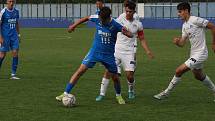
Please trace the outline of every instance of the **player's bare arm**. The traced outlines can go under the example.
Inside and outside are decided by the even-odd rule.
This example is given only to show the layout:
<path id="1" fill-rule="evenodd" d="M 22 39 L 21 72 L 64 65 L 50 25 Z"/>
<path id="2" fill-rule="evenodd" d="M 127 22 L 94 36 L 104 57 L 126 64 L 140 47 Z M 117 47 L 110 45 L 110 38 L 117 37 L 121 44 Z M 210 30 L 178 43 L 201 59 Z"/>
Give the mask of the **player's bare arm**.
<path id="1" fill-rule="evenodd" d="M 19 22 L 17 21 L 16 25 L 16 29 L 18 34 L 19 40 L 19 42 L 21 42 L 21 38 L 19 37 L 21 37 L 20 30 Z"/>
<path id="2" fill-rule="evenodd" d="M 86 17 L 80 19 L 73 24 L 70 25 L 68 29 L 69 34 L 70 33 L 75 30 L 76 27 L 81 24 L 87 21 L 88 21 L 90 16 L 86 16 Z"/>
<path id="3" fill-rule="evenodd" d="M 186 43 L 186 41 L 187 37 L 176 37 L 173 39 L 173 43 L 179 47 L 183 47 Z"/>
<path id="4" fill-rule="evenodd" d="M 215 25 L 213 23 L 209 22 L 207 26 L 207 28 L 211 30 L 212 34 L 212 39 L 213 37 L 212 44 L 212 49 L 214 52 L 215 54 Z"/>
<path id="5" fill-rule="evenodd" d="M 154 58 L 154 56 L 149 47 L 148 46 L 146 39 L 144 37 L 144 32 L 143 31 L 139 31 L 138 33 L 138 37 L 141 43 L 141 45 L 144 49 L 144 50 L 149 58 L 152 59 Z"/>

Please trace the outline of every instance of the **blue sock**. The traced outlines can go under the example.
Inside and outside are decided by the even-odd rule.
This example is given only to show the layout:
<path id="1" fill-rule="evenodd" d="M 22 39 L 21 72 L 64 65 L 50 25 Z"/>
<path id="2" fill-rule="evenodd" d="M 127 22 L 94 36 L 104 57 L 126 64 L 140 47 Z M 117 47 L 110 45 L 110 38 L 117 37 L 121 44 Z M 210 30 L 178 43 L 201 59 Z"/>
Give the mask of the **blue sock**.
<path id="1" fill-rule="evenodd" d="M 12 62 L 12 74 L 16 74 L 16 72 L 18 64 L 18 57 L 13 57 Z"/>
<path id="2" fill-rule="evenodd" d="M 2 63 L 4 59 L 4 57 L 2 58 L 0 58 L 0 69 L 2 64 Z"/>
<path id="3" fill-rule="evenodd" d="M 114 86 L 116 93 L 117 94 L 121 94 L 121 88 L 120 83 L 116 82 L 114 82 Z"/>
<path id="4" fill-rule="evenodd" d="M 74 84 L 70 83 L 68 83 L 65 89 L 65 92 L 70 93 L 70 92 L 74 86 Z"/>

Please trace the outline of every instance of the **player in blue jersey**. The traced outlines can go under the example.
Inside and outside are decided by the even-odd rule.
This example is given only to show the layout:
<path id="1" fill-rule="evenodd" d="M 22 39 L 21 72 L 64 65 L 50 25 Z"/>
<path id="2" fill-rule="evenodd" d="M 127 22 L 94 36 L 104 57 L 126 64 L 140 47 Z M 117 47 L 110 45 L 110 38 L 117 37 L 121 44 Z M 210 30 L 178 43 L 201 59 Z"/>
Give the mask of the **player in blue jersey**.
<path id="1" fill-rule="evenodd" d="M 129 37 L 133 36 L 131 32 L 128 31 L 113 19 L 111 17 L 111 12 L 110 8 L 106 7 L 104 7 L 100 9 L 99 15 L 94 15 L 88 16 L 79 20 L 69 27 L 68 31 L 70 32 L 74 31 L 76 27 L 80 24 L 89 20 L 95 23 L 96 25 L 96 31 L 93 44 L 91 48 L 88 53 L 83 60 L 82 63 L 75 73 L 72 76 L 69 83 L 67 85 L 65 89 L 64 93 L 59 96 L 55 98 L 59 101 L 61 101 L 63 97 L 70 93 L 72 89 L 77 82 L 80 77 L 89 69 L 87 68 L 91 68 L 97 63 L 95 62 L 99 62 L 104 65 L 107 70 L 111 73 L 111 76 L 114 82 L 114 86 L 116 93 L 116 98 L 118 103 L 121 104 L 125 104 L 125 102 L 121 95 L 121 92 L 120 81 L 118 77 L 117 71 L 117 67 L 115 61 L 114 53 L 117 34 L 118 32 L 122 32 L 124 34 Z"/>
<path id="2" fill-rule="evenodd" d="M 14 8 L 14 6 L 15 0 L 7 0 L 7 7 L 1 10 L 0 15 L 0 68 L 5 57 L 7 52 L 11 50 L 12 52 L 13 59 L 12 60 L 12 66 L 11 79 L 21 79 L 17 77 L 16 76 L 16 72 L 18 64 L 18 58 L 19 40 L 20 35 L 19 32 L 19 24 L 18 22 L 19 18 L 19 14 L 18 10 Z"/>
<path id="3" fill-rule="evenodd" d="M 104 7 L 104 3 L 103 0 L 96 0 L 96 7 L 97 9 L 95 14 L 99 15 L 98 14 L 99 12 L 102 7 Z"/>

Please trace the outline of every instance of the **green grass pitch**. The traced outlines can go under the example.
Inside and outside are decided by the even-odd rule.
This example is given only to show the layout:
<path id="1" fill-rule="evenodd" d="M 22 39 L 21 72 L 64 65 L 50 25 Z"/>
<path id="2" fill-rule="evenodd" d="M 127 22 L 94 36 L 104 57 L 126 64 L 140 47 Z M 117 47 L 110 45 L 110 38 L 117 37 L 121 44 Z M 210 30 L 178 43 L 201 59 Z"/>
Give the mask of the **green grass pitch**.
<path id="1" fill-rule="evenodd" d="M 172 38 L 181 34 L 180 30 L 145 30 L 145 36 L 155 56 L 155 60 L 149 60 L 139 44 L 137 58 L 137 69 L 135 74 L 136 86 L 136 100 L 128 100 L 127 95 L 127 83 L 123 74 L 121 78 L 122 86 L 122 94 L 126 101 L 126 105 L 120 105 L 115 102 L 115 94 L 112 81 L 109 86 L 107 94 L 104 101 L 96 103 L 95 98 L 99 93 L 100 84 L 104 69 L 104 67 L 97 64 L 93 69 L 89 69 L 79 81 L 72 92 L 76 97 L 78 105 L 73 108 L 66 108 L 60 103 L 55 100 L 56 96 L 62 93 L 71 75 L 79 66 L 82 60 L 87 53 L 91 45 L 95 29 L 80 28 L 73 33 L 69 34 L 66 29 L 45 29 L 22 29 L 22 39 L 20 51 L 20 64 L 18 70 L 18 75 L 23 79 L 19 80 L 9 80 L 11 60 L 11 55 L 8 53 L 0 71 L 0 121 L 112 121 L 155 121 L 210 121 L 215 120 L 215 102 L 213 102 L 213 96 L 209 90 L 193 77 L 191 71 L 183 75 L 182 81 L 175 89 L 167 100 L 160 101 L 153 99 L 153 95 L 158 93 L 162 90 L 166 88 L 175 71 L 176 67 L 184 62 L 189 55 L 189 43 L 183 48 L 179 48 L 172 44 Z M 209 30 L 207 33 L 207 41 L 209 52 L 209 57 L 204 66 L 204 70 L 211 78 L 215 83 L 215 55 L 211 49 L 211 36 Z"/>

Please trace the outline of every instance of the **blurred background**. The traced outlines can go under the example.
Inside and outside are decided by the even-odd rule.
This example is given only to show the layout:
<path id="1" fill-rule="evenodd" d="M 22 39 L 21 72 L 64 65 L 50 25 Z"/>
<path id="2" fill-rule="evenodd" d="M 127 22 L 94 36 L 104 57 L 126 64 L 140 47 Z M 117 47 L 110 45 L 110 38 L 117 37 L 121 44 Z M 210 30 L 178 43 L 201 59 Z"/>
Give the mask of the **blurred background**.
<path id="1" fill-rule="evenodd" d="M 96 10 L 95 4 L 96 0 L 26 0 L 16 0 L 16 7 L 20 12 L 20 16 L 21 20 L 32 20 L 37 25 L 31 27 L 45 27 L 46 23 L 42 24 L 42 23 L 48 21 L 49 24 L 54 23 L 53 27 L 66 27 L 69 23 L 74 21 L 85 16 L 94 14 Z M 151 21 L 161 22 L 165 22 L 169 20 L 176 20 L 176 23 L 178 23 L 177 11 L 176 7 L 180 0 L 137 0 L 137 12 L 143 21 L 144 25 L 144 19 L 147 23 Z M 215 2 L 212 0 L 187 0 L 187 2 L 190 2 L 192 6 L 191 11 L 192 15 L 198 16 L 214 20 L 215 16 Z M 112 16 L 116 18 L 123 12 L 123 4 L 124 0 L 104 0 L 105 6 L 109 6 L 112 10 Z M 1 9 L 5 7 L 5 0 L 0 0 L 0 7 Z M 153 28 L 151 24 L 145 28 Z M 25 25 L 22 24 L 22 26 L 26 26 L 28 22 L 25 22 Z M 57 24 L 62 24 L 58 26 Z M 159 19 L 159 21 L 156 20 Z M 38 25 L 41 24 L 41 26 Z"/>

